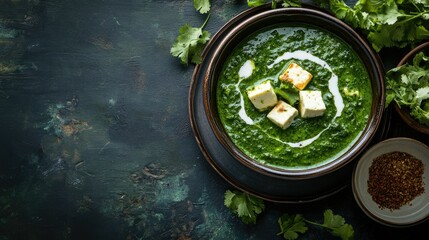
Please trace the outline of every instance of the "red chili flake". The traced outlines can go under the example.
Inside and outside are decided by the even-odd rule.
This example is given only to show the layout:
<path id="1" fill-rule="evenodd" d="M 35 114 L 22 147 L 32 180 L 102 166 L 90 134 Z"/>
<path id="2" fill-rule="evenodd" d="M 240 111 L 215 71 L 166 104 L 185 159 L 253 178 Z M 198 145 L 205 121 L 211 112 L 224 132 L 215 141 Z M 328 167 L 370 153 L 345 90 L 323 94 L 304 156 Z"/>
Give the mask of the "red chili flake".
<path id="1" fill-rule="evenodd" d="M 424 169 L 424 165 L 421 160 L 407 153 L 395 151 L 381 155 L 374 159 L 369 169 L 368 192 L 379 206 L 382 209 L 386 208 L 391 210 L 398 209 L 404 205 L 409 204 L 416 197 L 425 192 L 423 179 Z"/>

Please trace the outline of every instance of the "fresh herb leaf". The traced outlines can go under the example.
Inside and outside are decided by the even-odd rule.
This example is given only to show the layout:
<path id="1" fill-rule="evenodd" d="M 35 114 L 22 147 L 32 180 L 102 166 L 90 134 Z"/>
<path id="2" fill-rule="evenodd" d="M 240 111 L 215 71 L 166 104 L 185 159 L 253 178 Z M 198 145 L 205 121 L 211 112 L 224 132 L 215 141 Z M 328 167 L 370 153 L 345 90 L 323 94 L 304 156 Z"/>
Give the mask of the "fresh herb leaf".
<path id="1" fill-rule="evenodd" d="M 282 6 L 285 7 L 301 7 L 301 0 L 283 0 Z"/>
<path id="2" fill-rule="evenodd" d="M 294 240 L 298 238 L 300 233 L 301 234 L 305 233 L 308 229 L 306 225 L 305 221 L 302 215 L 298 214 L 292 215 L 284 214 L 278 219 L 278 223 L 280 227 L 280 232 L 276 235 L 282 235 L 285 239 L 290 240 Z"/>
<path id="3" fill-rule="evenodd" d="M 263 200 L 243 192 L 226 190 L 224 198 L 224 203 L 226 207 L 227 207 L 241 219 L 243 223 L 248 224 L 255 224 L 258 215 L 265 209 L 265 205 Z"/>
<path id="4" fill-rule="evenodd" d="M 328 209 L 324 211 L 324 220 L 323 224 L 318 223 L 307 220 L 302 215 L 298 214 L 294 215 L 290 215 L 286 214 L 280 217 L 278 221 L 280 228 L 280 232 L 276 235 L 283 235 L 284 238 L 288 240 L 293 240 L 298 238 L 300 233 L 304 233 L 308 230 L 306 223 L 321 227 L 328 230 L 333 236 L 339 237 L 343 240 L 352 240 L 354 237 L 354 232 L 353 227 L 349 224 L 347 224 L 342 216 L 333 214 L 332 210 Z"/>
<path id="5" fill-rule="evenodd" d="M 329 229 L 333 236 L 337 236 L 341 238 L 343 240 L 349 240 L 353 239 L 354 235 L 354 231 L 352 226 L 350 224 L 346 224 L 344 219 L 342 216 L 333 214 L 332 210 L 329 209 L 324 212 L 324 222 L 321 226 L 325 227 L 325 228 Z"/>
<path id="6" fill-rule="evenodd" d="M 410 110 L 410 115 L 419 122 L 429 127 L 429 58 L 422 51 L 421 53 L 416 54 L 411 63 L 407 63 L 401 66 L 389 70 L 386 74 L 386 108 L 393 100 L 401 107 L 408 107 Z"/>
<path id="7" fill-rule="evenodd" d="M 189 61 L 195 64 L 201 63 L 201 54 L 204 47 L 207 42 L 210 38 L 210 32 L 203 30 L 203 29 L 208 20 L 210 16 L 209 14 L 203 24 L 200 28 L 191 27 L 190 25 L 186 24 L 179 29 L 180 34 L 177 38 L 176 42 L 171 46 L 170 52 L 173 56 L 178 57 L 183 64 L 188 65 Z"/>
<path id="8" fill-rule="evenodd" d="M 399 12 L 398 7 L 395 1 L 391 0 L 367 0 L 365 1 L 359 1 L 357 5 L 354 7 L 356 11 L 368 13 L 371 18 L 376 19 L 382 24 L 386 24 L 390 25 L 395 23 L 399 17 L 405 16 L 405 14 Z"/>
<path id="9" fill-rule="evenodd" d="M 282 6 L 285 7 L 300 7 L 301 5 L 301 0 L 272 0 L 271 2 L 272 8 L 276 8 L 278 3 L 282 3 Z M 257 7 L 263 5 L 268 2 L 265 0 L 247 0 L 247 3 L 249 7 Z"/>
<path id="10" fill-rule="evenodd" d="M 267 2 L 264 0 L 247 0 L 247 3 L 249 7 L 257 7 L 265 4 Z"/>
<path id="11" fill-rule="evenodd" d="M 211 7 L 210 0 L 194 0 L 194 5 L 195 9 L 201 13 L 202 14 L 208 13 L 209 12 Z"/>
<path id="12" fill-rule="evenodd" d="M 424 100 L 429 99 L 429 86 L 424 86 L 426 87 L 422 87 L 416 90 L 416 101 L 418 105 L 422 105 L 421 104 Z"/>
<path id="13" fill-rule="evenodd" d="M 329 3 L 325 3 L 324 6 L 330 6 L 330 10 L 340 19 L 342 19 L 353 27 L 355 28 L 368 29 L 372 28 L 374 25 L 373 21 L 370 18 L 368 13 L 355 10 L 351 8 L 344 2 L 340 0 L 330 0 Z"/>
<path id="14" fill-rule="evenodd" d="M 319 5 L 321 8 L 329 9 L 330 3 L 330 1 L 328 0 L 314 0 L 315 4 Z"/>
<path id="15" fill-rule="evenodd" d="M 379 51 L 384 47 L 397 47 L 402 48 L 410 44 L 415 44 L 421 40 L 429 38 L 429 30 L 422 26 L 416 25 L 416 21 L 405 21 L 401 22 L 398 22 L 392 25 L 385 25 L 379 26 L 376 30 L 372 31 L 368 35 L 368 39 L 372 44 L 373 48 L 377 51 Z"/>
<path id="16" fill-rule="evenodd" d="M 323 7 L 328 8 L 335 14 L 335 16 L 349 24 L 353 27 L 362 29 L 363 33 L 366 34 L 374 49 L 378 51 L 385 47 L 402 47 L 419 43 L 421 41 L 429 38 L 429 12 L 429 2 L 421 0 L 404 0 L 400 1 L 390 0 L 361 0 L 357 1 L 353 8 L 348 6 L 343 0 L 319 0 L 319 5 Z"/>

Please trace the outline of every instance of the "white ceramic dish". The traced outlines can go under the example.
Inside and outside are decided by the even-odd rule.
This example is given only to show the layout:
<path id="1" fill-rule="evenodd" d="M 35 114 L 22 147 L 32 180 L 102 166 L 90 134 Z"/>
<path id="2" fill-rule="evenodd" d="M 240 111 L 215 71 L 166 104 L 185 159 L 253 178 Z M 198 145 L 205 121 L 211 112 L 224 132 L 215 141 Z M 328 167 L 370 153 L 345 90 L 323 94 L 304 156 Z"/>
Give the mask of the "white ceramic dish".
<path id="1" fill-rule="evenodd" d="M 408 138 L 391 138 L 378 143 L 364 153 L 356 165 L 353 174 L 352 184 L 354 196 L 358 204 L 361 208 L 369 217 L 378 222 L 385 225 L 395 227 L 406 227 L 415 225 L 421 223 L 429 218 L 429 147 L 426 145 L 416 140 Z M 383 154 L 395 151 L 405 152 L 414 156 L 422 161 L 424 165 L 424 175 L 423 177 L 425 192 L 414 199 L 409 203 L 396 210 L 386 209 L 388 208 L 381 209 L 368 192 L 368 186 L 367 182 L 369 177 L 369 169 L 372 164 L 373 159 Z"/>

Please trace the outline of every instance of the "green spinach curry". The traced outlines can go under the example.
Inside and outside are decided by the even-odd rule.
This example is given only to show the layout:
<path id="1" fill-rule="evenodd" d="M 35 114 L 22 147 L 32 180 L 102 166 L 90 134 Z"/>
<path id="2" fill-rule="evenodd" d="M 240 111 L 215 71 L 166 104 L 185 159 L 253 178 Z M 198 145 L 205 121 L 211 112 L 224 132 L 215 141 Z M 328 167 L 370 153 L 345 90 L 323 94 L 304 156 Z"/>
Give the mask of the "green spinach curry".
<path id="1" fill-rule="evenodd" d="M 370 78 L 361 60 L 348 44 L 333 34 L 314 26 L 304 25 L 277 25 L 257 32 L 243 40 L 232 52 L 225 62 L 218 83 L 216 95 L 218 111 L 223 125 L 230 138 L 243 153 L 263 164 L 282 168 L 299 169 L 317 166 L 335 158 L 345 152 L 359 137 L 366 125 L 370 112 L 372 102 Z M 296 63 L 314 76 L 304 90 L 314 90 L 321 91 L 326 110 L 322 116 L 311 118 L 296 117 L 287 129 L 282 129 L 277 126 L 266 117 L 269 111 L 258 111 L 247 96 L 247 91 L 264 82 L 270 81 L 279 100 L 298 108 L 299 90 L 292 85 L 279 80 L 280 74 L 287 68 L 290 63 Z"/>

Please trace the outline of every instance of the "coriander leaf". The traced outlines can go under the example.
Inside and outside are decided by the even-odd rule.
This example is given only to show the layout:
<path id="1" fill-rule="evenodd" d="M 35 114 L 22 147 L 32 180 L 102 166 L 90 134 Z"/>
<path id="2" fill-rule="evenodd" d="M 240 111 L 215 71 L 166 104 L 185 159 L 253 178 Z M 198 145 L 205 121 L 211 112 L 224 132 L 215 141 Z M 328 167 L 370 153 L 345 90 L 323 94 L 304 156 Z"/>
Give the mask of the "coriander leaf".
<path id="1" fill-rule="evenodd" d="M 210 16 L 210 14 L 200 28 L 191 27 L 190 25 L 186 24 L 179 29 L 180 34 L 177 38 L 175 43 L 171 46 L 170 52 L 173 56 L 178 57 L 183 64 L 188 65 L 190 58 L 192 63 L 196 64 L 201 63 L 201 54 L 202 50 L 207 42 L 210 38 L 210 33 L 207 31 L 203 31 L 203 29 L 208 20 Z"/>
<path id="2" fill-rule="evenodd" d="M 342 19 L 353 27 L 355 28 L 370 29 L 374 26 L 374 21 L 370 18 L 368 13 L 360 11 L 355 10 L 349 7 L 346 3 L 341 0 L 330 0 L 330 9 L 338 18 Z"/>
<path id="3" fill-rule="evenodd" d="M 345 224 L 341 226 L 333 229 L 332 230 L 331 232 L 333 236 L 337 236 L 341 238 L 343 240 L 350 240 L 354 239 L 354 231 L 353 227 L 349 224 Z"/>
<path id="4" fill-rule="evenodd" d="M 418 55 L 417 53 L 413 59 L 413 65 L 415 66 L 419 66 L 424 68 L 425 67 L 420 65 L 423 64 L 429 64 L 429 56 L 425 56 L 423 52 L 419 52 Z M 429 68 L 429 65 L 428 66 Z"/>
<path id="5" fill-rule="evenodd" d="M 265 0 L 247 0 L 247 3 L 249 7 L 257 7 L 265 4 Z"/>
<path id="6" fill-rule="evenodd" d="M 271 6 L 273 10 L 274 9 L 277 7 L 277 2 L 282 0 L 272 0 Z"/>
<path id="7" fill-rule="evenodd" d="M 420 106 L 415 107 L 410 113 L 410 115 L 414 117 L 417 121 L 427 126 L 429 126 L 429 102 L 427 102 L 423 105 L 424 107 L 425 108 L 421 108 Z"/>
<path id="8" fill-rule="evenodd" d="M 228 208 L 232 205 L 233 201 L 234 196 L 235 198 L 235 193 L 231 192 L 233 191 L 228 190 L 225 192 L 224 199 L 224 205 L 228 207 Z"/>
<path id="9" fill-rule="evenodd" d="M 354 28 L 361 28 L 374 48 L 378 52 L 385 47 L 397 47 L 401 48 L 411 44 L 416 44 L 429 38 L 429 8 L 429 2 L 425 0 L 404 0 L 400 1 L 394 0 L 358 0 L 353 8 L 349 7 L 343 0 L 318 0 L 320 6 L 330 9 L 338 19 L 343 20 Z"/>
<path id="10" fill-rule="evenodd" d="M 202 14 L 204 14 L 210 11 L 211 5 L 209 0 L 194 0 L 194 8 Z"/>
<path id="11" fill-rule="evenodd" d="M 412 61 L 401 66 L 392 69 L 387 72 L 385 80 L 386 84 L 386 108 L 393 100 L 397 103 L 399 107 L 406 107 L 410 109 L 410 115 L 416 120 L 422 124 L 429 126 L 429 59 L 422 51 L 414 56 Z"/>
<path id="12" fill-rule="evenodd" d="M 323 225 L 326 227 L 331 228 L 336 228 L 341 226 L 344 225 L 345 221 L 344 218 L 339 215 L 334 215 L 332 211 L 333 210 L 327 209 L 324 213 L 324 221 Z"/>
<path id="13" fill-rule="evenodd" d="M 396 95 L 394 91 L 388 91 L 390 92 L 386 92 L 386 99 L 385 108 L 388 108 L 389 104 L 394 100 Z"/>
<path id="14" fill-rule="evenodd" d="M 278 219 L 278 223 L 280 227 L 280 232 L 276 235 L 282 235 L 285 239 L 289 240 L 293 240 L 298 238 L 299 237 L 299 233 L 305 233 L 308 229 L 305 222 L 303 217 L 299 214 L 293 215 L 284 214 Z"/>
<path id="15" fill-rule="evenodd" d="M 328 209 L 324 212 L 324 220 L 323 224 L 306 220 L 301 214 L 293 215 L 284 214 L 278 219 L 278 223 L 280 227 L 280 232 L 276 235 L 283 235 L 284 239 L 293 240 L 298 238 L 300 233 L 305 233 L 308 229 L 305 223 L 307 223 L 327 229 L 333 236 L 339 237 L 343 240 L 352 240 L 354 237 L 354 232 L 353 228 L 350 224 L 346 224 L 344 219 L 342 216 L 333 214 L 332 210 Z"/>
<path id="16" fill-rule="evenodd" d="M 302 0 L 283 0 L 282 6 L 285 7 L 301 7 L 302 2 L 300 1 Z"/>
<path id="17" fill-rule="evenodd" d="M 261 213 L 265 208 L 263 200 L 243 192 L 226 190 L 224 198 L 224 203 L 226 207 L 227 207 L 241 219 L 243 223 L 248 224 L 255 224 L 256 222 L 257 215 Z"/>
<path id="18" fill-rule="evenodd" d="M 195 48 L 192 55 L 191 62 L 197 64 L 202 62 L 202 52 L 205 46 L 205 44 L 210 38 L 210 33 L 207 31 L 203 31 L 199 41 L 202 44 L 198 44 Z M 202 43 L 203 42 L 205 43 Z"/>
<path id="19" fill-rule="evenodd" d="M 398 11 L 398 7 L 395 1 L 393 0 L 359 0 L 353 9 L 357 10 L 357 11 L 369 13 L 370 16 L 381 24 L 391 24 L 395 23 L 400 16 L 406 16 Z"/>
<path id="20" fill-rule="evenodd" d="M 393 0 L 362 0 L 358 1 L 357 2 L 355 8 L 357 10 L 369 12 L 377 12 L 387 4 L 387 2 L 391 2 Z"/>
<path id="21" fill-rule="evenodd" d="M 422 101 L 428 99 L 429 99 L 429 86 L 425 86 L 425 87 L 420 88 L 416 90 L 416 100 L 418 105 L 421 105 Z"/>
<path id="22" fill-rule="evenodd" d="M 314 2 L 320 6 L 322 8 L 329 9 L 330 1 L 328 0 L 314 0 Z"/>
<path id="23" fill-rule="evenodd" d="M 332 234 L 339 237 L 344 240 L 346 240 L 353 239 L 354 235 L 354 231 L 352 226 L 350 224 L 346 224 L 344 219 L 342 216 L 333 214 L 332 210 L 328 209 L 324 212 L 324 222 L 323 224 L 325 227 L 330 229 Z"/>
<path id="24" fill-rule="evenodd" d="M 324 220 L 323 224 L 321 224 L 313 222 L 306 220 L 306 222 L 318 226 L 328 229 L 334 237 L 335 236 L 339 237 L 343 240 L 352 240 L 354 237 L 354 232 L 353 228 L 350 224 L 346 224 L 344 219 L 342 216 L 333 214 L 332 210 L 328 209 L 324 211 Z"/>
<path id="25" fill-rule="evenodd" d="M 377 29 L 373 29 L 368 35 L 368 39 L 372 44 L 373 48 L 377 51 L 380 51 L 384 47 L 398 47 L 402 48 L 406 46 L 411 42 L 418 42 L 425 39 L 429 38 L 429 31 L 423 26 L 419 25 L 414 21 L 409 21 L 407 22 L 398 22 L 394 24 L 390 25 L 379 25 Z"/>
<path id="26" fill-rule="evenodd" d="M 276 8 L 278 3 L 282 3 L 282 6 L 285 7 L 300 7 L 301 5 L 301 0 L 272 0 L 271 3 L 272 8 L 274 9 Z M 257 7 L 265 4 L 266 2 L 266 0 L 247 0 L 247 3 L 249 7 Z"/>
<path id="27" fill-rule="evenodd" d="M 331 0 L 329 4 L 330 8 L 330 9 L 337 17 L 341 19 L 345 19 L 348 15 L 353 15 L 357 14 L 354 12 L 356 11 L 351 8 L 344 2 L 340 0 L 340 1 Z"/>

